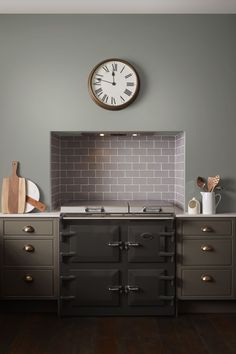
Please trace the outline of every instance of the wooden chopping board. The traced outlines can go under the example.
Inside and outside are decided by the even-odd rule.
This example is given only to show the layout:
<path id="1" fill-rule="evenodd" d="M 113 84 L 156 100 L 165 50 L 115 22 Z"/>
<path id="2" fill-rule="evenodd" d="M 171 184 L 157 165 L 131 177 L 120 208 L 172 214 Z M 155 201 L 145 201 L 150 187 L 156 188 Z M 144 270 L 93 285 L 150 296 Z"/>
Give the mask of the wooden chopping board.
<path id="1" fill-rule="evenodd" d="M 10 177 L 6 177 L 3 179 L 2 190 L 2 212 L 5 213 L 24 213 L 25 209 L 26 197 L 26 185 L 25 178 L 22 178 L 17 175 L 18 162 L 13 160 L 12 165 L 12 174 Z"/>

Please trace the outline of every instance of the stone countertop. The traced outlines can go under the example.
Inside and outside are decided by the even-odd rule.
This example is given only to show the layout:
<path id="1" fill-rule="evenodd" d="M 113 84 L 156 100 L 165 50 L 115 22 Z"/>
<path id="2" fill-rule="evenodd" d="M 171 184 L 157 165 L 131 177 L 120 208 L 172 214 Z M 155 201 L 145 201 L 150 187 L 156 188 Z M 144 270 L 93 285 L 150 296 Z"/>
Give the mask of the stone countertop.
<path id="1" fill-rule="evenodd" d="M 60 216 L 60 211 L 56 211 L 52 212 L 33 213 L 15 214 L 6 214 L 0 213 L 0 218 L 35 218 L 59 218 Z M 229 213 L 225 213 L 207 214 L 200 214 L 192 215 L 177 209 L 175 214 L 176 218 L 214 218 L 221 217 L 230 218 L 236 217 L 236 212 Z M 151 217 L 151 219 L 156 219 L 155 217 Z M 131 218 L 133 218 L 137 219 L 131 215 Z M 99 216 L 95 218 L 99 219 Z M 125 217 L 126 220 L 129 217 Z M 85 218 L 88 219 L 88 217 Z"/>
<path id="2" fill-rule="evenodd" d="M 195 214 L 189 214 L 184 212 L 182 213 L 176 213 L 176 218 L 215 218 L 224 217 L 228 218 L 231 217 L 236 217 L 236 212 L 229 213 L 225 213 L 207 214 L 199 214 L 193 215 Z"/>
<path id="3" fill-rule="evenodd" d="M 57 212 L 45 212 L 33 213 L 15 214 L 6 214 L 0 213 L 0 217 L 3 218 L 10 218 L 8 217 L 15 218 L 34 218 L 32 217 L 41 218 L 58 218 L 60 217 L 60 213 L 59 211 Z"/>

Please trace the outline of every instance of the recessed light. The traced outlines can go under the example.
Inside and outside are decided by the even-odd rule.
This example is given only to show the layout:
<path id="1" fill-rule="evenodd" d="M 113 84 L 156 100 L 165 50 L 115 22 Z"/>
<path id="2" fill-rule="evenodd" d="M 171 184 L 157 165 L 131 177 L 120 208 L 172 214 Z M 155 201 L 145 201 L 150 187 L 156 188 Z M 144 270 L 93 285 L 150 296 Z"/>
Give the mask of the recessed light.
<path id="1" fill-rule="evenodd" d="M 133 137 L 137 137 L 139 135 L 137 133 L 133 133 L 132 135 Z"/>
<path id="2" fill-rule="evenodd" d="M 106 135 L 103 133 L 98 134 L 102 137 L 104 137 Z"/>

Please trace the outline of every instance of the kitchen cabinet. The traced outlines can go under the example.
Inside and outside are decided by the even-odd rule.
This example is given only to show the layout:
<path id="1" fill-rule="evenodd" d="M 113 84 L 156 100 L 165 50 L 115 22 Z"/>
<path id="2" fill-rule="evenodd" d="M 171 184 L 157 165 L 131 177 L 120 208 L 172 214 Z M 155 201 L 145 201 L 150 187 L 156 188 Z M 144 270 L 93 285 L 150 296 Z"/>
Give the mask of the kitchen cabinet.
<path id="1" fill-rule="evenodd" d="M 187 217 L 185 218 L 178 218 L 177 223 L 177 291 L 178 299 L 183 300 L 217 300 L 236 299 L 235 258 L 235 219 L 223 217 Z"/>
<path id="2" fill-rule="evenodd" d="M 4 217 L 0 219 L 0 229 L 1 279 L 0 297 L 2 300 L 39 299 L 57 299 L 58 295 L 58 246 L 59 218 L 23 217 Z"/>
<path id="3" fill-rule="evenodd" d="M 61 220 L 60 240 L 60 314 L 65 316 L 74 315 L 80 316 L 89 315 L 173 315 L 175 311 L 175 243 L 174 218 L 163 220 L 105 220 L 99 219 L 95 220 L 77 219 Z"/>

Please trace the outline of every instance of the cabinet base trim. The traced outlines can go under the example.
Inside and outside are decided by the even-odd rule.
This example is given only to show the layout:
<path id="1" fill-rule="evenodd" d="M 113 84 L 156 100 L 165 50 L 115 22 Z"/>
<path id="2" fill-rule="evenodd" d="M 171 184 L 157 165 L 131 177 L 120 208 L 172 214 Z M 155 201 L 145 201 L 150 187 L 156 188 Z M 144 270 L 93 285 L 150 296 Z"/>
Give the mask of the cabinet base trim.
<path id="1" fill-rule="evenodd" d="M 195 301 L 190 300 L 186 300 L 184 301 L 178 300 L 177 304 L 177 308 L 178 314 L 195 313 L 236 313 L 236 300 L 225 300 L 227 301 L 222 300 L 218 301 L 219 300 L 212 300 L 208 301 L 202 300 L 193 300 Z"/>

